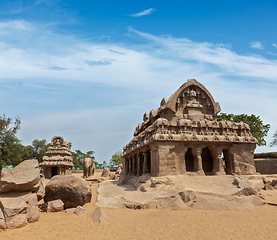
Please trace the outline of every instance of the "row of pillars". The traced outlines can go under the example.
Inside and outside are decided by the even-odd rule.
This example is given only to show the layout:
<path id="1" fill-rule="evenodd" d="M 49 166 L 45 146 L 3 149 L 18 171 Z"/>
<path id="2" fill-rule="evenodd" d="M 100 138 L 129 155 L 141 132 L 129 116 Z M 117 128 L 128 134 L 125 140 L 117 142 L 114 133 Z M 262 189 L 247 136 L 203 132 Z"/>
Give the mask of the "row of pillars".
<path id="1" fill-rule="evenodd" d="M 218 175 L 226 174 L 225 172 L 223 159 L 222 158 L 222 150 L 223 149 L 215 147 L 217 148 L 212 149 L 211 154 L 212 152 L 212 163 L 213 161 L 212 172 L 214 174 L 220 174 Z M 191 148 L 193 156 L 194 156 L 193 161 L 193 170 L 194 172 L 198 172 L 199 174 L 204 175 L 202 156 L 202 147 L 194 147 L 196 148 Z M 188 148 L 185 148 L 185 153 L 187 152 Z M 225 159 L 229 162 L 230 160 L 228 155 L 228 159 Z M 230 162 L 229 165 L 231 165 Z M 230 167 L 232 166 L 227 166 Z"/>
<path id="2" fill-rule="evenodd" d="M 128 175 L 134 175 L 141 176 L 142 174 L 146 174 L 151 172 L 151 158 L 150 151 L 146 152 L 143 152 L 135 154 L 132 156 L 125 159 L 125 173 Z"/>

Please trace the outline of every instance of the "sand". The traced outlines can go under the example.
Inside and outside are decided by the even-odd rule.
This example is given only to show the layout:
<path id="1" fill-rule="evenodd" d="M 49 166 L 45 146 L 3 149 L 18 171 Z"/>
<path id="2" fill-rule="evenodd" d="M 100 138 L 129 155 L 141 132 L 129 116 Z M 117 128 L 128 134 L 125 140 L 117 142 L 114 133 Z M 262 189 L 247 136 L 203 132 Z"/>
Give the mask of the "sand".
<path id="1" fill-rule="evenodd" d="M 277 206 L 267 205 L 256 207 L 255 211 L 224 211 L 202 210 L 180 210 L 150 209 L 146 210 L 116 209 L 103 208 L 104 212 L 109 216 L 109 219 L 98 226 L 90 219 L 89 214 L 76 216 L 74 213 L 67 213 L 63 212 L 57 213 L 41 213 L 39 221 L 35 223 L 30 224 L 18 229 L 11 229 L 0 232 L 0 239 L 6 240 L 11 239 L 48 239 L 52 240 L 59 239 L 128 239 L 277 239 L 277 232 L 274 226 L 277 216 Z M 262 192 L 266 198 L 266 202 L 277 203 L 277 190 Z M 92 186 L 93 195 L 93 199 L 90 203 L 83 206 L 91 213 L 95 208 L 97 184 Z"/>

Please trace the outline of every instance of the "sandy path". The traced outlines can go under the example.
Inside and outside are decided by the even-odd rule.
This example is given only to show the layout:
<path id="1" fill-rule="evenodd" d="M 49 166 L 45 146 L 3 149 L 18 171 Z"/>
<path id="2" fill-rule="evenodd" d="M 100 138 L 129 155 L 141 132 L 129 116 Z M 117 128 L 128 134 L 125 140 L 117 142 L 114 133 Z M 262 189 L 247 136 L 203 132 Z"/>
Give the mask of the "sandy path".
<path id="1" fill-rule="evenodd" d="M 277 218 L 277 207 L 268 205 L 256 207 L 256 210 L 251 212 L 247 211 L 222 211 L 200 210 L 151 210 L 109 209 L 103 209 L 105 213 L 109 216 L 109 220 L 105 222 L 98 228 L 88 215 L 81 215 L 69 214 L 64 212 L 58 213 L 42 213 L 38 222 L 31 224 L 19 229 L 7 230 L 0 233 L 0 239 L 31 239 L 48 239 L 52 240 L 59 239 L 124 239 L 277 239 L 277 232 L 275 229 L 274 224 Z M 96 197 L 97 184 L 92 187 L 93 195 L 93 201 L 90 203 L 83 206 L 90 212 L 95 208 L 94 204 Z M 263 193 L 269 201 L 277 203 L 277 190 L 273 191 L 267 191 Z"/>

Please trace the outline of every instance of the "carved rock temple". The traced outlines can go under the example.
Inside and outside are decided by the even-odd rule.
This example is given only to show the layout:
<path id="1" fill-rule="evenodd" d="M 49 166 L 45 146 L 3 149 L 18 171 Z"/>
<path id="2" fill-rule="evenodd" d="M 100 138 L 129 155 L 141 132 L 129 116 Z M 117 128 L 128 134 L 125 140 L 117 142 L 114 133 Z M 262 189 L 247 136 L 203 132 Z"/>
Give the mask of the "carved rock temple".
<path id="1" fill-rule="evenodd" d="M 55 175 L 71 175 L 72 173 L 73 161 L 69 148 L 69 144 L 68 143 L 63 137 L 59 136 L 54 136 L 51 141 L 51 145 L 46 153 L 46 156 L 43 156 L 42 163 L 40 163 L 41 168 L 42 167 L 45 178 L 49 179 L 51 178 Z"/>
<path id="2" fill-rule="evenodd" d="M 209 91 L 200 83 L 194 79 L 190 79 L 180 87 L 169 99 L 163 98 L 159 108 L 144 114 L 142 124 L 137 125 L 133 138 L 123 149 L 122 159 L 123 165 L 123 175 L 140 175 L 149 173 L 153 176 L 180 175 L 188 174 L 191 175 L 213 175 L 236 174 L 254 174 L 256 171 L 254 163 L 254 151 L 256 147 L 257 139 L 252 136 L 249 126 L 242 122 L 238 123 L 222 120 L 217 122 L 217 115 L 221 110 L 219 103 L 215 102 Z"/>

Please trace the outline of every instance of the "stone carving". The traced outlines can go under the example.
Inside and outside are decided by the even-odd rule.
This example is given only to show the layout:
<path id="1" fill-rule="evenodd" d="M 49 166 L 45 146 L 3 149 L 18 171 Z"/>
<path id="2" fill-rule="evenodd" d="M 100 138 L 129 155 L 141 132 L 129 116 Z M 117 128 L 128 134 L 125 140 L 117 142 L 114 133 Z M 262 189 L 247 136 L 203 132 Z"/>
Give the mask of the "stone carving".
<path id="1" fill-rule="evenodd" d="M 243 122 L 237 123 L 224 120 L 217 122 L 217 114 L 221 109 L 219 103 L 215 102 L 212 96 L 204 86 L 194 79 L 190 79 L 180 87 L 169 99 L 163 98 L 159 108 L 143 115 L 143 122 L 136 127 L 133 138 L 123 149 L 123 176 L 130 175 L 140 175 L 150 173 L 154 176 L 160 176 L 182 174 L 190 173 L 203 175 L 212 174 L 220 175 L 223 174 L 251 174 L 255 173 L 254 158 L 253 154 L 256 147 L 257 140 L 251 135 L 249 126 Z"/>
<path id="2" fill-rule="evenodd" d="M 56 136 L 52 138 L 51 142 L 51 146 L 46 153 L 46 156 L 43 157 L 42 162 L 40 165 L 42 167 L 45 178 L 51 179 L 54 175 L 72 175 L 73 160 L 69 149 L 69 145 L 67 141 L 62 137 L 58 136 Z"/>
<path id="3" fill-rule="evenodd" d="M 85 158 L 81 160 L 83 168 L 83 177 L 86 178 L 91 177 L 89 176 L 94 176 L 95 168 L 94 159 L 90 158 Z"/>

